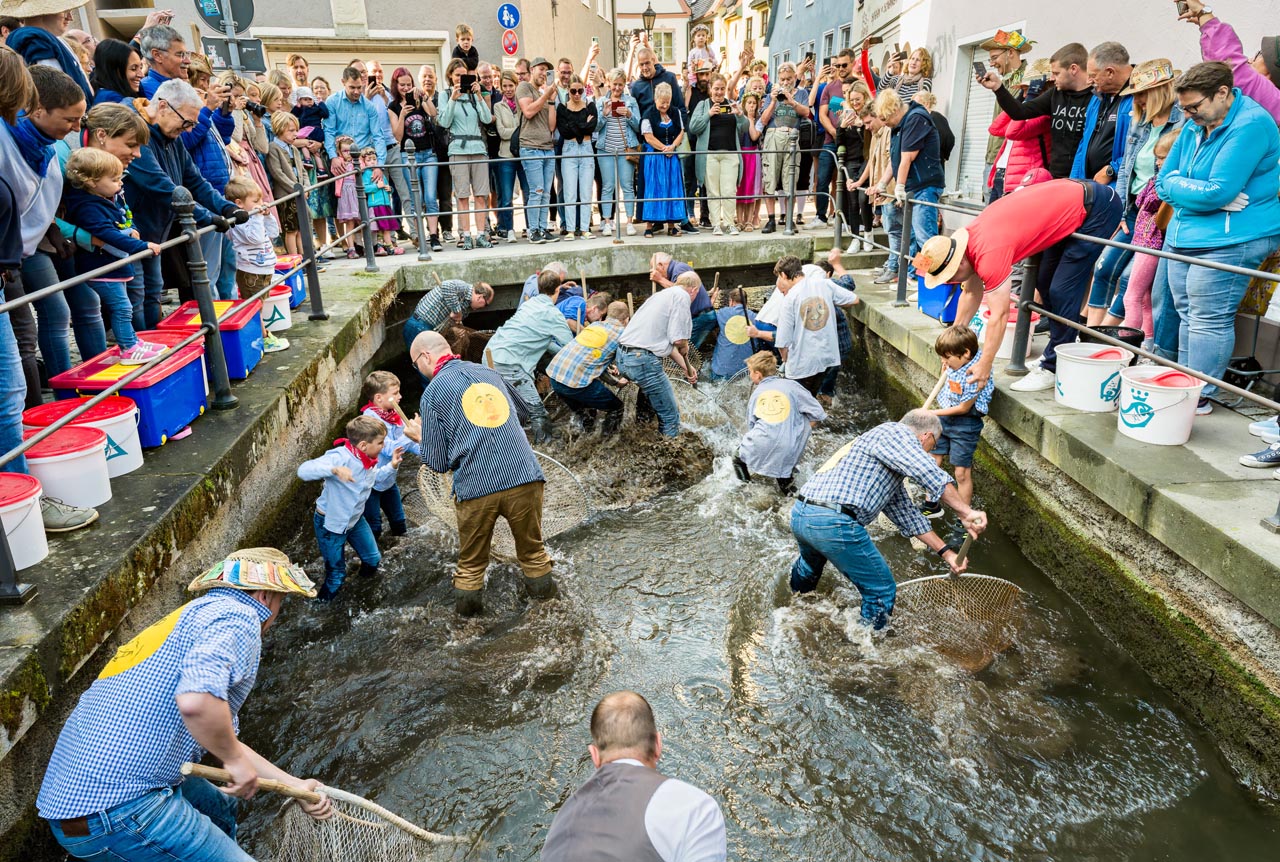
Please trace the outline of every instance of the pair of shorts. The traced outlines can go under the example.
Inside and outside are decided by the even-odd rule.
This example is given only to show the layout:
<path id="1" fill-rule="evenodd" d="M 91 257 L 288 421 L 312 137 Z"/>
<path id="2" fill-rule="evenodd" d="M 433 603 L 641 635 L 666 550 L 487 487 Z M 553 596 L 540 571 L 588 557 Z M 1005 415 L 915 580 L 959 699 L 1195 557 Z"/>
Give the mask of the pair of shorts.
<path id="1" fill-rule="evenodd" d="M 479 155 L 451 155 L 449 161 L 454 196 L 459 199 L 474 197 L 487 197 L 490 193 L 489 166 L 481 161 L 486 157 Z"/>
<path id="2" fill-rule="evenodd" d="M 979 441 L 983 425 L 984 415 L 971 412 L 963 415 L 940 417 L 943 433 L 932 452 L 935 456 L 945 456 L 953 467 L 972 468 L 973 456 Z"/>

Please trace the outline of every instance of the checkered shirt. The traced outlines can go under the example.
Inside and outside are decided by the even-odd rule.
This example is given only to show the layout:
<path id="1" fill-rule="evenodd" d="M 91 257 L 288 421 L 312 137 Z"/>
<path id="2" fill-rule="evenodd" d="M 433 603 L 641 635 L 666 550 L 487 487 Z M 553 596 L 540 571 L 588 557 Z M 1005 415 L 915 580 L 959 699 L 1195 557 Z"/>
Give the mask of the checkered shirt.
<path id="1" fill-rule="evenodd" d="M 886 422 L 860 435 L 838 452 L 813 475 L 799 493 L 807 499 L 840 504 L 853 508 L 858 522 L 864 526 L 870 525 L 883 510 L 905 536 L 917 536 L 931 531 L 929 522 L 912 502 L 903 484 L 904 479 L 909 478 L 923 488 L 929 500 L 939 500 L 946 485 L 953 481 L 924 450 L 915 434 L 906 426 L 898 422 Z"/>
<path id="2" fill-rule="evenodd" d="M 575 389 L 584 388 L 597 378 L 614 360 L 619 339 L 625 327 L 617 320 L 604 320 L 585 327 L 576 338 L 560 350 L 549 365 L 547 371 L 549 377 L 564 386 Z"/>
<path id="3" fill-rule="evenodd" d="M 200 760 L 205 750 L 191 737 L 178 711 L 175 696 L 189 692 L 208 693 L 227 702 L 238 731 L 238 712 L 255 683 L 261 651 L 261 625 L 270 615 L 269 609 L 243 591 L 218 587 L 191 601 L 126 644 L 81 698 L 60 733 L 37 799 L 39 816 L 52 820 L 70 819 L 106 810 L 157 788 L 180 784 L 182 762 Z"/>
<path id="4" fill-rule="evenodd" d="M 937 400 L 938 407 L 943 408 L 953 407 L 971 399 L 976 399 L 970 411 L 985 416 L 989 411 L 989 407 L 994 388 L 994 378 L 989 376 L 985 384 L 981 387 L 968 381 L 968 376 L 972 368 L 979 360 L 982 354 L 980 350 L 972 359 L 958 369 L 948 369 L 946 382 L 940 391 Z"/>
<path id="5" fill-rule="evenodd" d="M 465 315 L 471 311 L 472 285 L 464 281 L 450 279 L 443 282 L 424 296 L 415 308 L 413 315 L 432 329 L 438 329 L 453 313 L 461 313 Z"/>

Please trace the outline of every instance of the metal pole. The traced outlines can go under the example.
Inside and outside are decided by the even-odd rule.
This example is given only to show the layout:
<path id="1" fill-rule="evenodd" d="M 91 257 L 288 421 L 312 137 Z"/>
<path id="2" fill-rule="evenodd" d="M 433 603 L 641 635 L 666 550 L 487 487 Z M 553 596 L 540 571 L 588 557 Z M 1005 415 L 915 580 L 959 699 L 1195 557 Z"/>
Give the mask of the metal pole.
<path id="1" fill-rule="evenodd" d="M 903 202 L 902 209 L 903 222 L 901 232 L 899 251 L 897 293 L 893 305 L 899 307 L 908 305 L 907 298 L 908 272 L 908 254 L 910 246 L 911 234 L 912 202 L 909 197 Z"/>
<path id="2" fill-rule="evenodd" d="M 220 0 L 222 11 L 222 24 L 228 43 L 228 49 L 231 68 L 237 75 L 243 74 L 243 67 L 240 56 L 234 18 L 232 14 L 232 5 L 230 0 Z"/>
<path id="3" fill-rule="evenodd" d="M 1280 504 L 1278 504 L 1276 512 L 1268 518 L 1261 519 L 1260 523 L 1263 528 L 1274 534 L 1280 534 Z"/>
<path id="4" fill-rule="evenodd" d="M 363 185 L 363 169 L 358 169 L 350 179 L 356 183 L 358 210 L 362 224 L 362 237 L 364 241 L 364 250 L 366 261 L 365 272 L 378 272 L 379 268 L 375 260 L 374 237 L 366 191 Z"/>
<path id="5" fill-rule="evenodd" d="M 1026 260 L 1023 279 L 1018 299 L 1019 311 L 1013 334 L 1012 359 L 1006 367 L 1006 373 L 1015 376 L 1022 376 L 1028 373 L 1025 362 L 1031 335 L 1031 325 L 1032 311 L 1030 304 L 1034 298 L 1041 256 L 1037 253 Z M 1005 322 L 992 320 L 987 325 L 1006 325 Z"/>
<path id="6" fill-rule="evenodd" d="M 22 605 L 34 598 L 39 593 L 36 585 L 17 582 L 16 567 L 9 546 L 8 537 L 0 526 L 0 605 Z M 40 511 L 31 512 L 27 517 L 40 517 Z"/>
<path id="7" fill-rule="evenodd" d="M 843 214 L 843 207 L 845 191 L 843 179 L 845 171 L 846 148 L 842 145 L 837 148 L 836 158 L 837 162 L 835 176 L 835 187 L 834 248 L 838 251 L 843 251 L 842 234 L 844 225 Z"/>
<path id="8" fill-rule="evenodd" d="M 212 390 L 211 407 L 216 410 L 229 410 L 238 406 L 238 399 L 231 394 L 229 376 L 211 288 L 194 217 L 195 202 L 187 189 L 179 185 L 173 190 L 172 205 L 177 215 L 182 233 L 187 237 L 186 251 L 192 286 L 202 322 L 211 326 L 204 339 L 207 364 Z"/>
<path id="9" fill-rule="evenodd" d="M 794 213 L 794 206 L 799 165 L 799 154 L 798 133 L 791 138 L 789 149 L 789 159 L 791 166 L 788 182 L 788 192 L 786 200 L 787 210 L 786 224 L 784 235 L 790 236 L 795 234 Z"/>
<path id="10" fill-rule="evenodd" d="M 308 216 L 303 186 L 300 181 L 294 184 L 294 190 L 298 195 L 297 201 L 299 216 L 299 232 L 307 290 L 311 305 L 310 320 L 324 320 L 329 318 L 324 310 L 320 287 L 316 247 L 311 220 Z"/>
<path id="11" fill-rule="evenodd" d="M 615 152 L 612 156 L 614 163 L 615 180 L 614 201 L 613 235 L 612 244 L 617 245 L 623 244 L 622 233 L 622 212 L 623 200 L 620 167 L 622 160 L 619 153 Z"/>
<path id="12" fill-rule="evenodd" d="M 431 261 L 431 256 L 428 236 L 425 225 L 425 207 L 422 194 L 421 183 L 417 168 L 416 147 L 411 139 L 406 139 L 402 147 L 402 153 L 405 157 L 408 164 L 411 205 L 417 231 L 418 261 Z"/>

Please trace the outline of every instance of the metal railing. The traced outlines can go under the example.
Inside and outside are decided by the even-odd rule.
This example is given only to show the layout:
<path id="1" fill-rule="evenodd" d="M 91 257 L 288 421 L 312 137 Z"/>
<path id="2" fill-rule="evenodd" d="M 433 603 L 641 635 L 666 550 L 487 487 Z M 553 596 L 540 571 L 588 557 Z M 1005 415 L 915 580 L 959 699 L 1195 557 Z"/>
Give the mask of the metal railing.
<path id="1" fill-rule="evenodd" d="M 1011 359 L 1003 370 L 1014 377 L 1029 374 L 1026 362 L 1032 335 L 1032 314 L 1036 313 L 1052 321 L 1088 335 L 1089 339 L 1125 349 L 1156 364 L 1175 370 L 1280 414 L 1280 402 L 1141 348 L 1124 342 L 1095 328 L 1058 314 L 1034 301 L 1040 258 L 1039 254 L 1026 258 L 1021 288 L 1016 301 L 1018 313 L 1013 335 Z M 1205 268 L 1280 284 L 1280 274 L 1202 259 L 1162 249 L 1150 249 L 1111 239 L 1073 232 L 1068 238 Z M 930 206 L 940 210 L 972 216 L 982 213 L 983 207 L 958 205 L 908 198 L 903 205 L 903 222 L 900 240 L 897 291 L 893 306 L 907 306 L 907 263 L 911 239 L 911 211 L 913 206 Z M 1280 535 L 1280 502 L 1276 512 L 1261 521 L 1261 526 Z"/>

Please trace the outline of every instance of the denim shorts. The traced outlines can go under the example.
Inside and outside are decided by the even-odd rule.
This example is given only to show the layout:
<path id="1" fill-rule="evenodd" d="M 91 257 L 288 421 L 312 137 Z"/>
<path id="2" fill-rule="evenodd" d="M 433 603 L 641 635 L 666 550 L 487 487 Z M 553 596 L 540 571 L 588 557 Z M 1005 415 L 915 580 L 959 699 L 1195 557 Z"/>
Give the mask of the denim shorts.
<path id="1" fill-rule="evenodd" d="M 947 457 L 953 467 L 972 468 L 973 456 L 979 441 L 983 425 L 984 415 L 972 411 L 966 414 L 939 417 L 942 424 L 943 432 L 931 454 Z"/>

